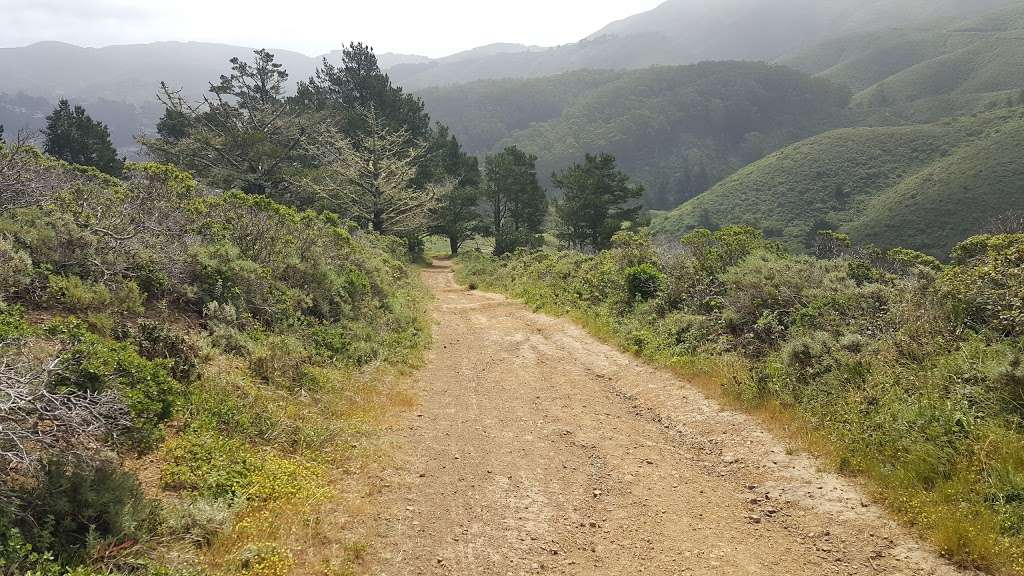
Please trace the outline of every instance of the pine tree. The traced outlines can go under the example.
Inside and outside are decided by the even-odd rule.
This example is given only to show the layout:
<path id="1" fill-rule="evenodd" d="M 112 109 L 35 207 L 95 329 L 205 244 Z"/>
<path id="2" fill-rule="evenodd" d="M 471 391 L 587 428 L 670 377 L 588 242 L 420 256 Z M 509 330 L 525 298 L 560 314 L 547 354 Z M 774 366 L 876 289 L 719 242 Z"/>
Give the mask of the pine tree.
<path id="1" fill-rule="evenodd" d="M 562 191 L 562 199 L 556 203 L 556 212 L 559 218 L 559 228 L 558 237 L 569 247 L 584 250 L 600 250 L 608 248 L 615 233 L 621 229 L 623 223 L 635 220 L 641 211 L 638 201 L 644 193 L 643 186 L 631 184 L 627 175 L 617 169 L 615 157 L 609 154 L 592 155 L 586 154 L 583 164 L 577 164 L 553 176 L 554 186 Z"/>
<path id="2" fill-rule="evenodd" d="M 45 138 L 44 151 L 52 156 L 73 164 L 91 166 L 109 175 L 120 176 L 125 161 L 117 156 L 117 152 L 111 141 L 109 130 L 106 125 L 91 118 L 82 106 L 77 105 L 72 107 L 67 99 L 61 99 L 52 114 L 47 117 L 47 126 L 42 132 Z"/>
<path id="3" fill-rule="evenodd" d="M 296 163 L 298 150 L 307 130 L 307 119 L 286 97 L 288 73 L 267 50 L 256 50 L 252 61 L 231 58 L 231 71 L 210 87 L 208 95 L 198 102 L 188 101 L 164 84 L 160 98 L 167 110 L 157 127 L 159 137 L 142 141 L 148 152 L 158 160 L 183 167 L 215 186 L 226 189 L 237 188 L 250 193 L 267 195 L 280 200 L 286 199 L 291 173 Z"/>
<path id="4" fill-rule="evenodd" d="M 524 152 L 515 146 L 511 146 L 485 159 L 485 176 L 484 195 L 491 208 L 492 224 L 496 242 L 494 255 L 501 255 L 532 244 L 541 232 L 547 210 L 547 200 L 545 191 L 538 182 L 536 171 L 537 156 Z"/>

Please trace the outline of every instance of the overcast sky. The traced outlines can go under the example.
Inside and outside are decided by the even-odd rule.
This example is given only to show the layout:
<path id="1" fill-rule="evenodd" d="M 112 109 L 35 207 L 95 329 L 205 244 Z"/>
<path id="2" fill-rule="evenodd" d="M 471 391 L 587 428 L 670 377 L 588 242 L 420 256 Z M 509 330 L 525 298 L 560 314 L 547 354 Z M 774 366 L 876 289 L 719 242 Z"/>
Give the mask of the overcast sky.
<path id="1" fill-rule="evenodd" d="M 494 42 L 513 42 L 548 46 L 574 42 L 612 21 L 656 7 L 662 0 L 249 0 L 0 0 L 0 47 L 20 46 L 43 40 L 57 40 L 85 46 L 97 46 L 165 40 L 193 40 L 295 50 L 312 56 L 327 52 L 349 41 L 364 41 L 374 46 L 378 52 L 414 53 L 435 57 Z"/>

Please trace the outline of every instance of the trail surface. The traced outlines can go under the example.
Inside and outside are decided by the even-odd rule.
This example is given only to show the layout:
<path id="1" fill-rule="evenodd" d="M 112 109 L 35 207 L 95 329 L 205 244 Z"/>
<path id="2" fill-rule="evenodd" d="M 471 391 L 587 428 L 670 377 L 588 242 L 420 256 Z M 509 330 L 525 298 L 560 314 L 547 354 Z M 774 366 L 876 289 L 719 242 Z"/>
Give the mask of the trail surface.
<path id="1" fill-rule="evenodd" d="M 423 273 L 435 296 L 435 345 L 413 384 L 420 404 L 388 430 L 396 456 L 381 480 L 370 573 L 379 576 L 567 574 L 590 575 L 951 575 L 958 573 L 866 501 L 856 487 L 832 474 L 820 472 L 809 457 L 787 454 L 784 446 L 749 417 L 723 409 L 680 380 L 601 343 L 570 322 L 539 315 L 504 297 L 459 289 L 447 264 L 439 263 Z"/>

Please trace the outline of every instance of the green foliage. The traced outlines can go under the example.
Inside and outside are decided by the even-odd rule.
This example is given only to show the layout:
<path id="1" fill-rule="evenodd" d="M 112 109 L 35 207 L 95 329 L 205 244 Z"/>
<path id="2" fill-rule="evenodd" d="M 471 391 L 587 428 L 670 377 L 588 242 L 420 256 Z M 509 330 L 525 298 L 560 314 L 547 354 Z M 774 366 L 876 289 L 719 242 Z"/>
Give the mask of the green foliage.
<path id="1" fill-rule="evenodd" d="M 31 278 L 32 260 L 25 252 L 15 247 L 9 239 L 0 234 L 0 302 L 11 293 L 28 285 Z"/>
<path id="2" fill-rule="evenodd" d="M 559 230 L 556 234 L 567 246 L 583 250 L 601 250 L 610 247 L 613 235 L 622 228 L 624 223 L 633 222 L 639 215 L 640 207 L 636 202 L 643 196 L 643 186 L 630 185 L 628 176 L 616 168 L 615 158 L 608 154 L 592 155 L 586 154 L 583 164 L 577 164 L 553 176 L 553 183 L 562 193 L 562 198 L 555 203 Z"/>
<path id="3" fill-rule="evenodd" d="M 118 285 L 111 289 L 102 284 L 87 282 L 76 276 L 64 276 L 50 275 L 48 283 L 48 290 L 46 300 L 51 306 L 58 307 L 73 312 L 84 313 L 110 310 L 128 314 L 138 314 L 142 312 L 144 297 L 137 285 L 131 281 Z"/>
<path id="4" fill-rule="evenodd" d="M 481 191 L 477 188 L 456 186 L 447 191 L 441 198 L 434 212 L 434 223 L 430 229 L 432 233 L 445 237 L 448 241 L 451 255 L 457 255 L 463 244 L 474 237 L 487 231 L 486 222 L 481 209 Z"/>
<path id="5" fill-rule="evenodd" d="M 124 166 L 124 160 L 117 157 L 117 152 L 110 140 L 110 132 L 105 124 L 95 121 L 88 115 L 83 107 L 77 105 L 72 108 L 67 99 L 61 99 L 57 107 L 47 118 L 47 125 L 43 132 L 45 139 L 44 150 L 47 154 L 69 163 L 92 167 L 108 175 L 119 176 Z"/>
<path id="6" fill-rule="evenodd" d="M 251 62 L 232 57 L 230 72 L 221 76 L 219 82 L 210 84 L 209 95 L 200 103 L 192 104 L 165 84 L 161 85 L 161 102 L 167 110 L 160 123 L 159 137 L 142 141 L 150 154 L 162 162 L 176 165 L 193 172 L 212 184 L 225 189 L 239 188 L 250 193 L 275 195 L 285 189 L 298 152 L 297 148 L 308 123 L 297 108 L 284 99 L 288 75 L 272 53 L 265 50 L 255 50 Z"/>
<path id="7" fill-rule="evenodd" d="M 20 495 L 26 514 L 34 522 L 19 522 L 22 533 L 35 550 L 61 550 L 61 561 L 67 563 L 83 560 L 95 550 L 90 548 L 108 542 L 116 543 L 138 537 L 150 530 L 155 519 L 153 504 L 145 499 L 139 486 L 133 475 L 110 463 L 100 463 L 93 465 L 72 465 L 56 460 L 48 463 L 40 481 Z"/>
<path id="8" fill-rule="evenodd" d="M 295 100 L 305 108 L 330 112 L 334 121 L 349 138 L 358 140 L 366 127 L 362 122 L 363 110 L 373 108 L 392 130 L 408 130 L 414 139 L 426 139 L 430 133 L 430 119 L 424 111 L 423 103 L 414 95 L 405 93 L 401 87 L 392 85 L 388 75 L 381 71 L 377 58 L 372 48 L 362 43 L 350 43 L 342 51 L 341 66 L 335 66 L 325 58 L 313 77 L 299 84 Z"/>
<path id="9" fill-rule="evenodd" d="M 139 447 L 151 446 L 163 435 L 160 425 L 172 417 L 175 406 L 181 401 L 182 387 L 167 373 L 171 365 L 170 361 L 150 361 L 140 356 L 132 345 L 106 339 L 87 332 L 80 324 L 64 323 L 51 326 L 49 331 L 66 342 L 68 347 L 62 358 L 62 369 L 53 379 L 53 385 L 58 389 L 97 393 L 115 391 L 132 413 L 132 432 Z"/>
<path id="10" fill-rule="evenodd" d="M 64 470 L 19 467 L 16 484 L 9 473 L 0 478 L 0 495 L 13 506 L 0 512 L 1 573 L 90 576 L 92 555 L 123 546 L 133 573 L 178 574 L 146 562 L 155 535 L 172 543 L 191 538 L 207 543 L 243 507 L 314 502 L 328 494 L 322 462 L 333 462 L 365 424 L 343 410 L 352 394 L 341 389 L 358 366 L 406 363 L 424 343 L 428 329 L 419 292 L 404 264 L 406 241 L 352 230 L 335 215 L 292 209 L 262 196 L 202 191 L 194 177 L 176 168 L 155 164 L 128 164 L 121 181 L 36 154 L 25 154 L 13 186 L 15 203 L 0 205 L 0 363 L 38 374 L 33 381 L 60 402 L 101 400 L 108 409 L 97 417 L 110 427 L 86 439 L 46 448 Z M 143 498 L 121 459 L 159 449 L 162 459 L 143 459 L 142 467 L 166 460 L 165 487 L 214 502 L 220 513 L 191 511 L 151 514 L 155 504 Z M 251 99 L 232 100 L 232 105 L 260 107 L 259 87 L 252 87 Z M 457 142 L 447 137 L 445 151 L 459 161 Z M 259 72 L 245 67 L 231 83 Z M 165 433 L 173 419 L 175 434 Z"/>
<path id="11" fill-rule="evenodd" d="M 1024 257 L 1024 234 L 975 237 L 958 246 L 952 254 L 957 265 L 946 270 L 940 278 L 940 289 L 965 323 L 977 329 L 986 327 L 1011 335 L 1024 335 Z"/>
<path id="12" fill-rule="evenodd" d="M 164 323 L 142 318 L 137 324 L 118 335 L 119 339 L 131 341 L 143 358 L 153 361 L 168 363 L 170 374 L 179 382 L 187 384 L 193 382 L 199 377 L 200 371 L 198 347 L 193 340 Z"/>
<path id="13" fill-rule="evenodd" d="M 258 344 L 250 354 L 250 370 L 270 386 L 291 390 L 303 390 L 316 389 L 317 385 L 315 378 L 309 368 L 313 361 L 311 353 L 307 350 L 302 342 L 292 337 L 282 336 L 272 336 Z"/>
<path id="14" fill-rule="evenodd" d="M 513 252 L 517 248 L 534 246 L 544 221 L 547 207 L 546 193 L 537 181 L 536 156 L 524 152 L 517 147 L 511 146 L 498 153 L 486 157 L 484 194 L 492 219 L 491 223 L 496 240 L 495 255 Z"/>
<path id="15" fill-rule="evenodd" d="M 629 268 L 625 271 L 627 291 L 630 298 L 634 300 L 644 301 L 652 299 L 656 297 L 660 291 L 665 276 L 653 265 L 648 263 L 645 263 Z"/>

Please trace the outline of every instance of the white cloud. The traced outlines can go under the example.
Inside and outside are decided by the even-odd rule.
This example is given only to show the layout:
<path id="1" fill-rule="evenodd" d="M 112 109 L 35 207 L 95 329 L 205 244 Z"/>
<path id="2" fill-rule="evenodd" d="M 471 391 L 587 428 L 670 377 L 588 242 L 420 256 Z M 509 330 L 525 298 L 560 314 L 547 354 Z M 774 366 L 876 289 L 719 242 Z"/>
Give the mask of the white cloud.
<path id="1" fill-rule="evenodd" d="M 163 40 L 196 40 L 290 49 L 313 55 L 326 52 L 350 41 L 364 41 L 376 47 L 379 52 L 405 52 L 439 56 L 493 42 L 515 42 L 550 46 L 576 41 L 611 21 L 655 7 L 662 0 L 499 0 L 380 0 L 376 2 L 354 2 L 347 0 L 173 0 L 0 0 L 0 11 L 5 21 L 0 29 L 0 46 L 15 46 L 43 40 L 56 40 L 91 46 Z"/>

